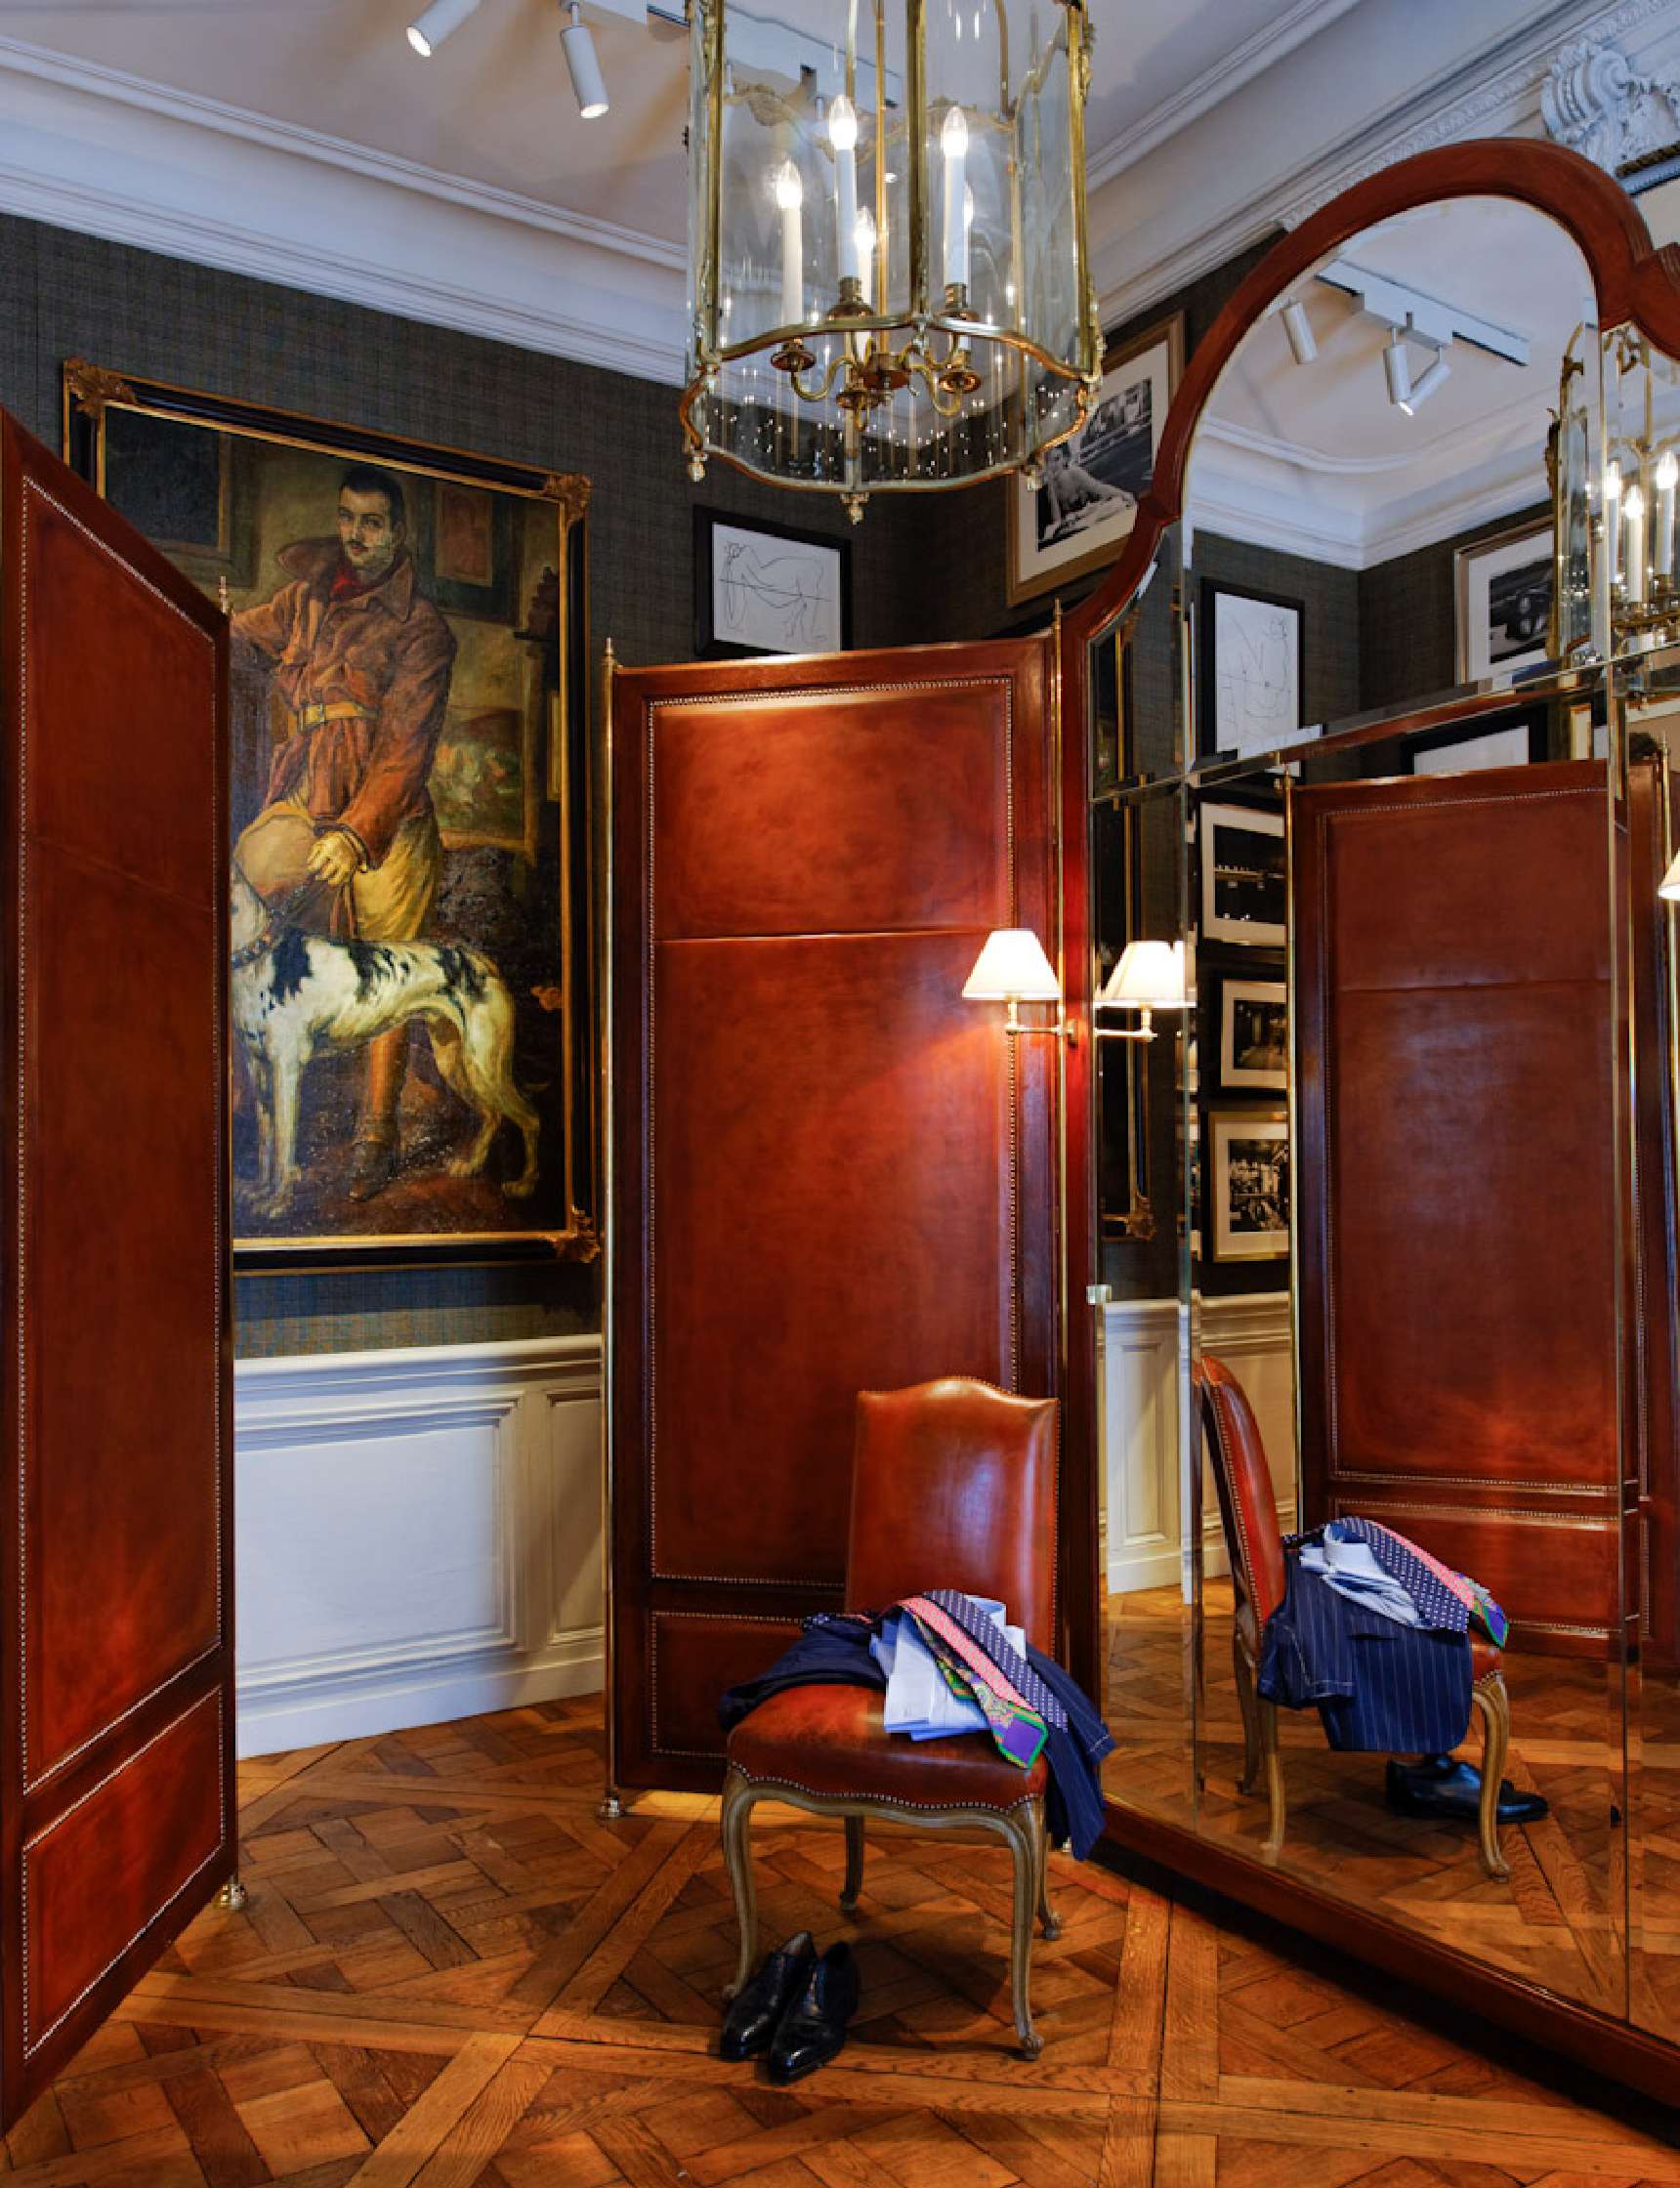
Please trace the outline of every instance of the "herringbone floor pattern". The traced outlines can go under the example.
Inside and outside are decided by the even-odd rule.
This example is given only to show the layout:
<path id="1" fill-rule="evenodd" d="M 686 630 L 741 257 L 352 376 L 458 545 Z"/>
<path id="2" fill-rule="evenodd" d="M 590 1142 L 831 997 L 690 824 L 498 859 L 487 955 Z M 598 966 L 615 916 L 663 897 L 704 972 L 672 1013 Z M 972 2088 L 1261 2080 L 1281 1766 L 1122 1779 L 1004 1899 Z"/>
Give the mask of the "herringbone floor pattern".
<path id="1" fill-rule="evenodd" d="M 1204 2184 L 1617 2188 L 1680 2180 L 1680 2149 L 1562 2094 L 1563 2073 L 1530 2080 L 1329 1979 L 1319 1961 L 1253 1942 L 1098 1868 L 1055 1865 L 1064 1936 L 1035 1950 L 1035 1999 L 1047 2049 L 1033 2067 L 1013 2055 L 1003 1970 L 1006 1878 L 1000 1855 L 930 1836 L 876 1833 L 858 1917 L 838 1915 L 839 1830 L 762 1809 L 756 1834 L 766 1929 L 855 1938 L 864 1983 L 864 2016 L 837 2065 L 787 2092 L 711 2055 L 735 1931 L 710 1800 L 651 1797 L 622 1824 L 600 1823 L 601 1706 L 566 1703 L 269 1759 L 242 1773 L 247 1911 L 207 1913 L 7 2140 L 7 2187 L 303 2188 L 650 2188 L 749 2181 L 764 2188 L 1193 2188 Z"/>

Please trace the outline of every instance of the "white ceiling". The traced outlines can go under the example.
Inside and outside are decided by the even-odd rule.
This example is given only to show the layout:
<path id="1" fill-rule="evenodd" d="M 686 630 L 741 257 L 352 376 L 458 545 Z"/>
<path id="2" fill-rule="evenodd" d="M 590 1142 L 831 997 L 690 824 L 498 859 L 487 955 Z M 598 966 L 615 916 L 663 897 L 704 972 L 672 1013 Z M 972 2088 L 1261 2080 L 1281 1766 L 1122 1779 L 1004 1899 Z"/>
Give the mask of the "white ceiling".
<path id="1" fill-rule="evenodd" d="M 426 62 L 413 55 L 402 33 L 421 0 L 0 0 L 0 35 L 457 178 L 679 244 L 685 235 L 686 34 L 674 25 L 630 22 L 584 2 L 613 104 L 609 115 L 586 125 L 576 114 L 557 35 L 563 17 L 556 0 L 488 0 Z M 1097 0 L 1089 140 L 1094 163 L 1168 114 L 1183 114 L 1210 87 L 1229 90 L 1357 0 Z"/>
<path id="2" fill-rule="evenodd" d="M 1544 446 L 1566 345 L 1592 309 L 1591 279 L 1573 241 L 1541 214 L 1506 200 L 1463 199 L 1420 209 L 1355 237 L 1335 257 L 1525 339 L 1530 357 L 1522 366 L 1461 340 L 1450 346 L 1449 381 L 1410 416 L 1389 401 L 1382 356 L 1392 330 L 1344 291 L 1309 277 L 1296 286 L 1319 346 L 1311 362 L 1295 363 L 1280 317 L 1267 318 L 1250 333 L 1217 385 L 1193 453 L 1189 496 L 1198 525 L 1348 566 L 1365 567 L 1476 523 L 1526 507 L 1545 497 Z M 1415 377 L 1433 353 L 1416 344 L 1409 353 Z"/>

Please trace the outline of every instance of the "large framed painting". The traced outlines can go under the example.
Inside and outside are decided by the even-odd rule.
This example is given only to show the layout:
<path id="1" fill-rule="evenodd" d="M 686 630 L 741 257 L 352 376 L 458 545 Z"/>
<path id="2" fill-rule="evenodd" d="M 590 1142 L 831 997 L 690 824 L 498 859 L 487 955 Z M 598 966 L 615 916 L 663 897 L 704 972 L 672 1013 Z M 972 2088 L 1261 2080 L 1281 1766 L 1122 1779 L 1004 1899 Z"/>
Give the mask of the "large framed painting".
<path id="1" fill-rule="evenodd" d="M 273 1269 L 355 1250 L 391 1259 L 597 1252 L 585 481 L 341 427 L 71 361 L 63 369 L 63 431 L 67 460 L 230 613 L 232 630 L 230 885 L 232 912 L 233 1197 L 238 1266 Z"/>
<path id="2" fill-rule="evenodd" d="M 1139 505 L 1150 484 L 1167 410 L 1183 371 L 1186 325 L 1180 312 L 1107 352 L 1096 402 L 1080 432 L 1048 452 L 1037 487 L 1010 479 L 1009 597 L 1011 604 L 1053 590 L 1114 561 L 1132 528 Z"/>
<path id="3" fill-rule="evenodd" d="M 795 654 L 841 652 L 851 645 L 851 542 L 819 533 L 740 519 L 714 508 L 698 507 L 694 511 L 695 644 L 699 657 L 742 657 L 766 652 Z"/>

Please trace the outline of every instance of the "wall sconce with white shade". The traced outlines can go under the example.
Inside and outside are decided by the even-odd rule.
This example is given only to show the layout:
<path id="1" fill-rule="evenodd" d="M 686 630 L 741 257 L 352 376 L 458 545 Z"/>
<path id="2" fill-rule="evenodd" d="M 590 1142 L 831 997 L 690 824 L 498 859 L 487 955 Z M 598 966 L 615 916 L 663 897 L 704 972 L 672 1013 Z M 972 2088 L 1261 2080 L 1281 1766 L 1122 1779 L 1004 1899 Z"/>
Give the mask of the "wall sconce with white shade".
<path id="1" fill-rule="evenodd" d="M 1169 944 L 1156 940 L 1135 940 L 1126 946 L 1095 1001 L 1095 1009 L 1134 1009 L 1141 1015 L 1137 1027 L 1095 1028 L 1095 1037 L 1152 1040 L 1157 1036 L 1152 1018 L 1155 1012 L 1189 1009 L 1184 942 Z"/>
<path id="2" fill-rule="evenodd" d="M 1005 1031 L 1008 1035 L 1044 1034 L 1072 1041 L 1076 1036 L 1075 1028 L 1063 1016 L 1061 984 L 1035 934 L 1029 929 L 994 930 L 987 938 L 961 991 L 965 1000 L 1005 1002 L 1007 1009 Z M 1053 1003 L 1058 1007 L 1054 1021 L 1044 1025 L 1026 1025 L 1018 1017 L 1021 1003 Z"/>

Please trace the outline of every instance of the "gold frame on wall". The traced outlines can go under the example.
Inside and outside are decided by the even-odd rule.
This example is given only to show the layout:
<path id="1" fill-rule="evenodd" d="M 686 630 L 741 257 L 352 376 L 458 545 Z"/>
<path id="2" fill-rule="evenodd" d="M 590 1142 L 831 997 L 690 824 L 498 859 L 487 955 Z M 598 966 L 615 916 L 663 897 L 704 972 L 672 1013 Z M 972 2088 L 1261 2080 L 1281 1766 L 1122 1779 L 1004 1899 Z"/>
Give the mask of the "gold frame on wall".
<path id="1" fill-rule="evenodd" d="M 552 1015 L 561 1021 L 549 1086 L 538 1102 L 548 1129 L 549 1206 L 537 1222 L 500 1230 L 480 1221 L 453 1229 L 324 1230 L 316 1226 L 237 1238 L 238 1267 L 247 1272 L 342 1265 L 346 1258 L 414 1263 L 595 1257 L 600 1252 L 594 867 L 590 838 L 592 753 L 588 645 L 587 477 L 554 473 L 145 378 L 71 358 L 63 367 L 62 427 L 64 458 L 104 496 L 107 490 L 107 430 L 113 410 L 208 430 L 231 445 L 289 447 L 333 461 L 363 462 L 494 497 L 493 510 L 544 503 L 553 512 L 553 544 L 532 540 L 543 569 L 526 601 L 514 566 L 494 607 L 438 602 L 443 613 L 505 627 L 533 651 L 520 708 L 521 812 L 517 829 L 441 825 L 446 850 L 486 848 L 512 856 L 528 884 L 547 861 L 559 917 L 530 929 L 545 968 L 535 980 L 509 982 L 528 1031 Z M 213 567 L 217 553 L 176 544 L 165 551 L 213 598 L 227 593 Z M 526 1203 L 509 1199 L 510 1219 Z"/>

